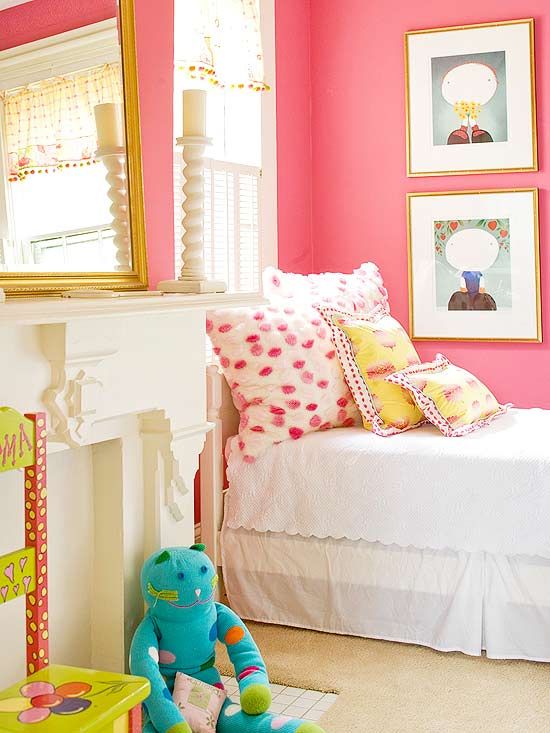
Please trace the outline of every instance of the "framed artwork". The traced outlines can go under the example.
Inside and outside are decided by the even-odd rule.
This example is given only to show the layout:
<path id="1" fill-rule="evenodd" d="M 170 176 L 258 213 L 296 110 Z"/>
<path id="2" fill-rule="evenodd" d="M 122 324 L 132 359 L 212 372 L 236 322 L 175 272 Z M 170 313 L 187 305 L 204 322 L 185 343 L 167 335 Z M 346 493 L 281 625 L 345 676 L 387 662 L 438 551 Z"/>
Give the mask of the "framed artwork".
<path id="1" fill-rule="evenodd" d="M 420 176 L 538 170 L 537 151 L 533 18 L 505 22 L 407 32 L 405 36 L 407 119 L 407 171 L 409 176 Z"/>
<path id="2" fill-rule="evenodd" d="M 506 190 L 466 191 L 442 193 L 412 193 L 407 196 L 408 225 L 410 329 L 412 338 L 419 340 L 520 341 L 538 342 L 542 341 L 541 318 L 538 217 L 538 192 L 536 188 Z"/>

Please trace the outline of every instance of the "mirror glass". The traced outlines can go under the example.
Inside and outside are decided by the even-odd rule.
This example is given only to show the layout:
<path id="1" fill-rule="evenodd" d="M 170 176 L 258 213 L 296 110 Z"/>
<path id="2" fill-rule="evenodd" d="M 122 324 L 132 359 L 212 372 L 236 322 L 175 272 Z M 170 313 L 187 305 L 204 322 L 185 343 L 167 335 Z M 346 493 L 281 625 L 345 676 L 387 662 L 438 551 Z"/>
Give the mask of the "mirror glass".
<path id="1" fill-rule="evenodd" d="M 0 0 L 0 278 L 5 273 L 89 273 L 130 272 L 132 268 L 127 182 L 122 63 L 117 0 Z"/>

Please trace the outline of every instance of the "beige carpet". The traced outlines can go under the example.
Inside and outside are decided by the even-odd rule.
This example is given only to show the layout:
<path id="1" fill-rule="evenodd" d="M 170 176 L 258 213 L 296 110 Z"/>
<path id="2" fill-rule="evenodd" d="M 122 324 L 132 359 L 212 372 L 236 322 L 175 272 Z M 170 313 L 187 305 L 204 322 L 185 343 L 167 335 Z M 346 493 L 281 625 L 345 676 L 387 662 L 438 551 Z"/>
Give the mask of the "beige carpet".
<path id="1" fill-rule="evenodd" d="M 518 661 L 495 661 L 452 653 L 441 653 L 421 647 L 251 623 L 250 628 L 265 658 L 272 682 L 340 693 L 339 700 L 319 722 L 329 733 L 550 733 L 550 665 Z M 224 673 L 232 673 L 222 653 Z"/>

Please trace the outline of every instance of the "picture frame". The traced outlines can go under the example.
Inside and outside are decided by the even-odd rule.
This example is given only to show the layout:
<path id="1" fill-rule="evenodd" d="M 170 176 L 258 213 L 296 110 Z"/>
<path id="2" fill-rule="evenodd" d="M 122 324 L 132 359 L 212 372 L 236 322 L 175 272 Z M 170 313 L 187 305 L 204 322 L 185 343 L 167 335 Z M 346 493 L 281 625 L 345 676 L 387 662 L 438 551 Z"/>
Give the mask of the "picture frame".
<path id="1" fill-rule="evenodd" d="M 538 188 L 516 188 L 495 190 L 407 193 L 409 280 L 409 310 L 411 338 L 418 340 L 542 342 L 538 205 Z"/>
<path id="2" fill-rule="evenodd" d="M 492 23 L 410 31 L 405 34 L 407 173 L 408 177 L 530 171 L 538 171 L 534 36 L 534 19 L 528 18 Z"/>

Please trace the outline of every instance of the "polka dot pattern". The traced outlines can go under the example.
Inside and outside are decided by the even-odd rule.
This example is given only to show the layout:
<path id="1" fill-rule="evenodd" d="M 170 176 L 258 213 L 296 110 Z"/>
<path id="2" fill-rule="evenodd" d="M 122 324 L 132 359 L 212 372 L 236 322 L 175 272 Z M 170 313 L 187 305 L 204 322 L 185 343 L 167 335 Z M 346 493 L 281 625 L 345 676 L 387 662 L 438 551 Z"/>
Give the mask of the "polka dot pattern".
<path id="1" fill-rule="evenodd" d="M 225 642 L 228 646 L 232 646 L 240 642 L 244 638 L 245 634 L 244 629 L 240 626 L 232 626 L 226 633 L 224 638 Z"/>
<path id="2" fill-rule="evenodd" d="M 327 357 L 334 349 L 329 331 L 318 311 L 307 305 L 297 307 L 274 303 L 269 306 L 254 310 L 243 308 L 218 311 L 209 314 L 207 330 L 223 371 L 232 390 L 233 401 L 240 413 L 239 437 L 235 445 L 244 461 L 251 463 L 270 445 L 289 439 L 296 440 L 315 430 L 360 424 L 360 416 L 347 387 L 338 359 Z"/>
<path id="3" fill-rule="evenodd" d="M 29 675 L 49 665 L 48 601 L 47 577 L 47 530 L 46 523 L 47 501 L 46 440 L 46 418 L 44 412 L 27 416 L 35 423 L 35 464 L 25 469 L 25 530 L 26 546 L 35 548 L 37 560 L 37 586 L 35 591 L 27 594 L 26 614 L 27 670 Z M 26 588 L 30 584 L 30 579 L 22 578 Z M 25 435 L 29 448 L 31 440 Z M 45 691 L 37 694 L 50 694 Z"/>
<path id="4" fill-rule="evenodd" d="M 422 425 L 425 421 L 422 413 L 410 399 L 405 390 L 392 388 L 384 378 L 411 363 L 418 364 L 420 360 L 403 327 L 382 308 L 377 308 L 366 315 L 355 315 L 330 307 L 319 309 L 332 332 L 332 338 L 354 400 L 362 414 L 364 427 L 381 436 L 390 436 Z M 339 398 L 337 402 L 339 416 L 345 425 L 347 404 L 346 398 Z"/>
<path id="5" fill-rule="evenodd" d="M 174 664 L 176 660 L 176 655 L 168 650 L 159 650 L 159 660 L 161 664 L 170 665 Z"/>
<path id="6" fill-rule="evenodd" d="M 330 273 L 303 275 L 283 272 L 273 267 L 266 268 L 263 275 L 263 288 L 265 296 L 275 303 L 304 302 L 316 307 L 331 306 L 350 312 L 365 313 L 380 305 L 389 313 L 388 295 L 378 268 L 372 263 L 363 263 L 360 267 L 354 270 L 352 274 Z M 320 326 L 324 331 L 324 325 L 320 321 L 312 325 Z"/>
<path id="7" fill-rule="evenodd" d="M 279 717 L 274 717 L 271 723 L 271 730 L 280 730 L 292 719 L 286 716 L 277 716 Z"/>

